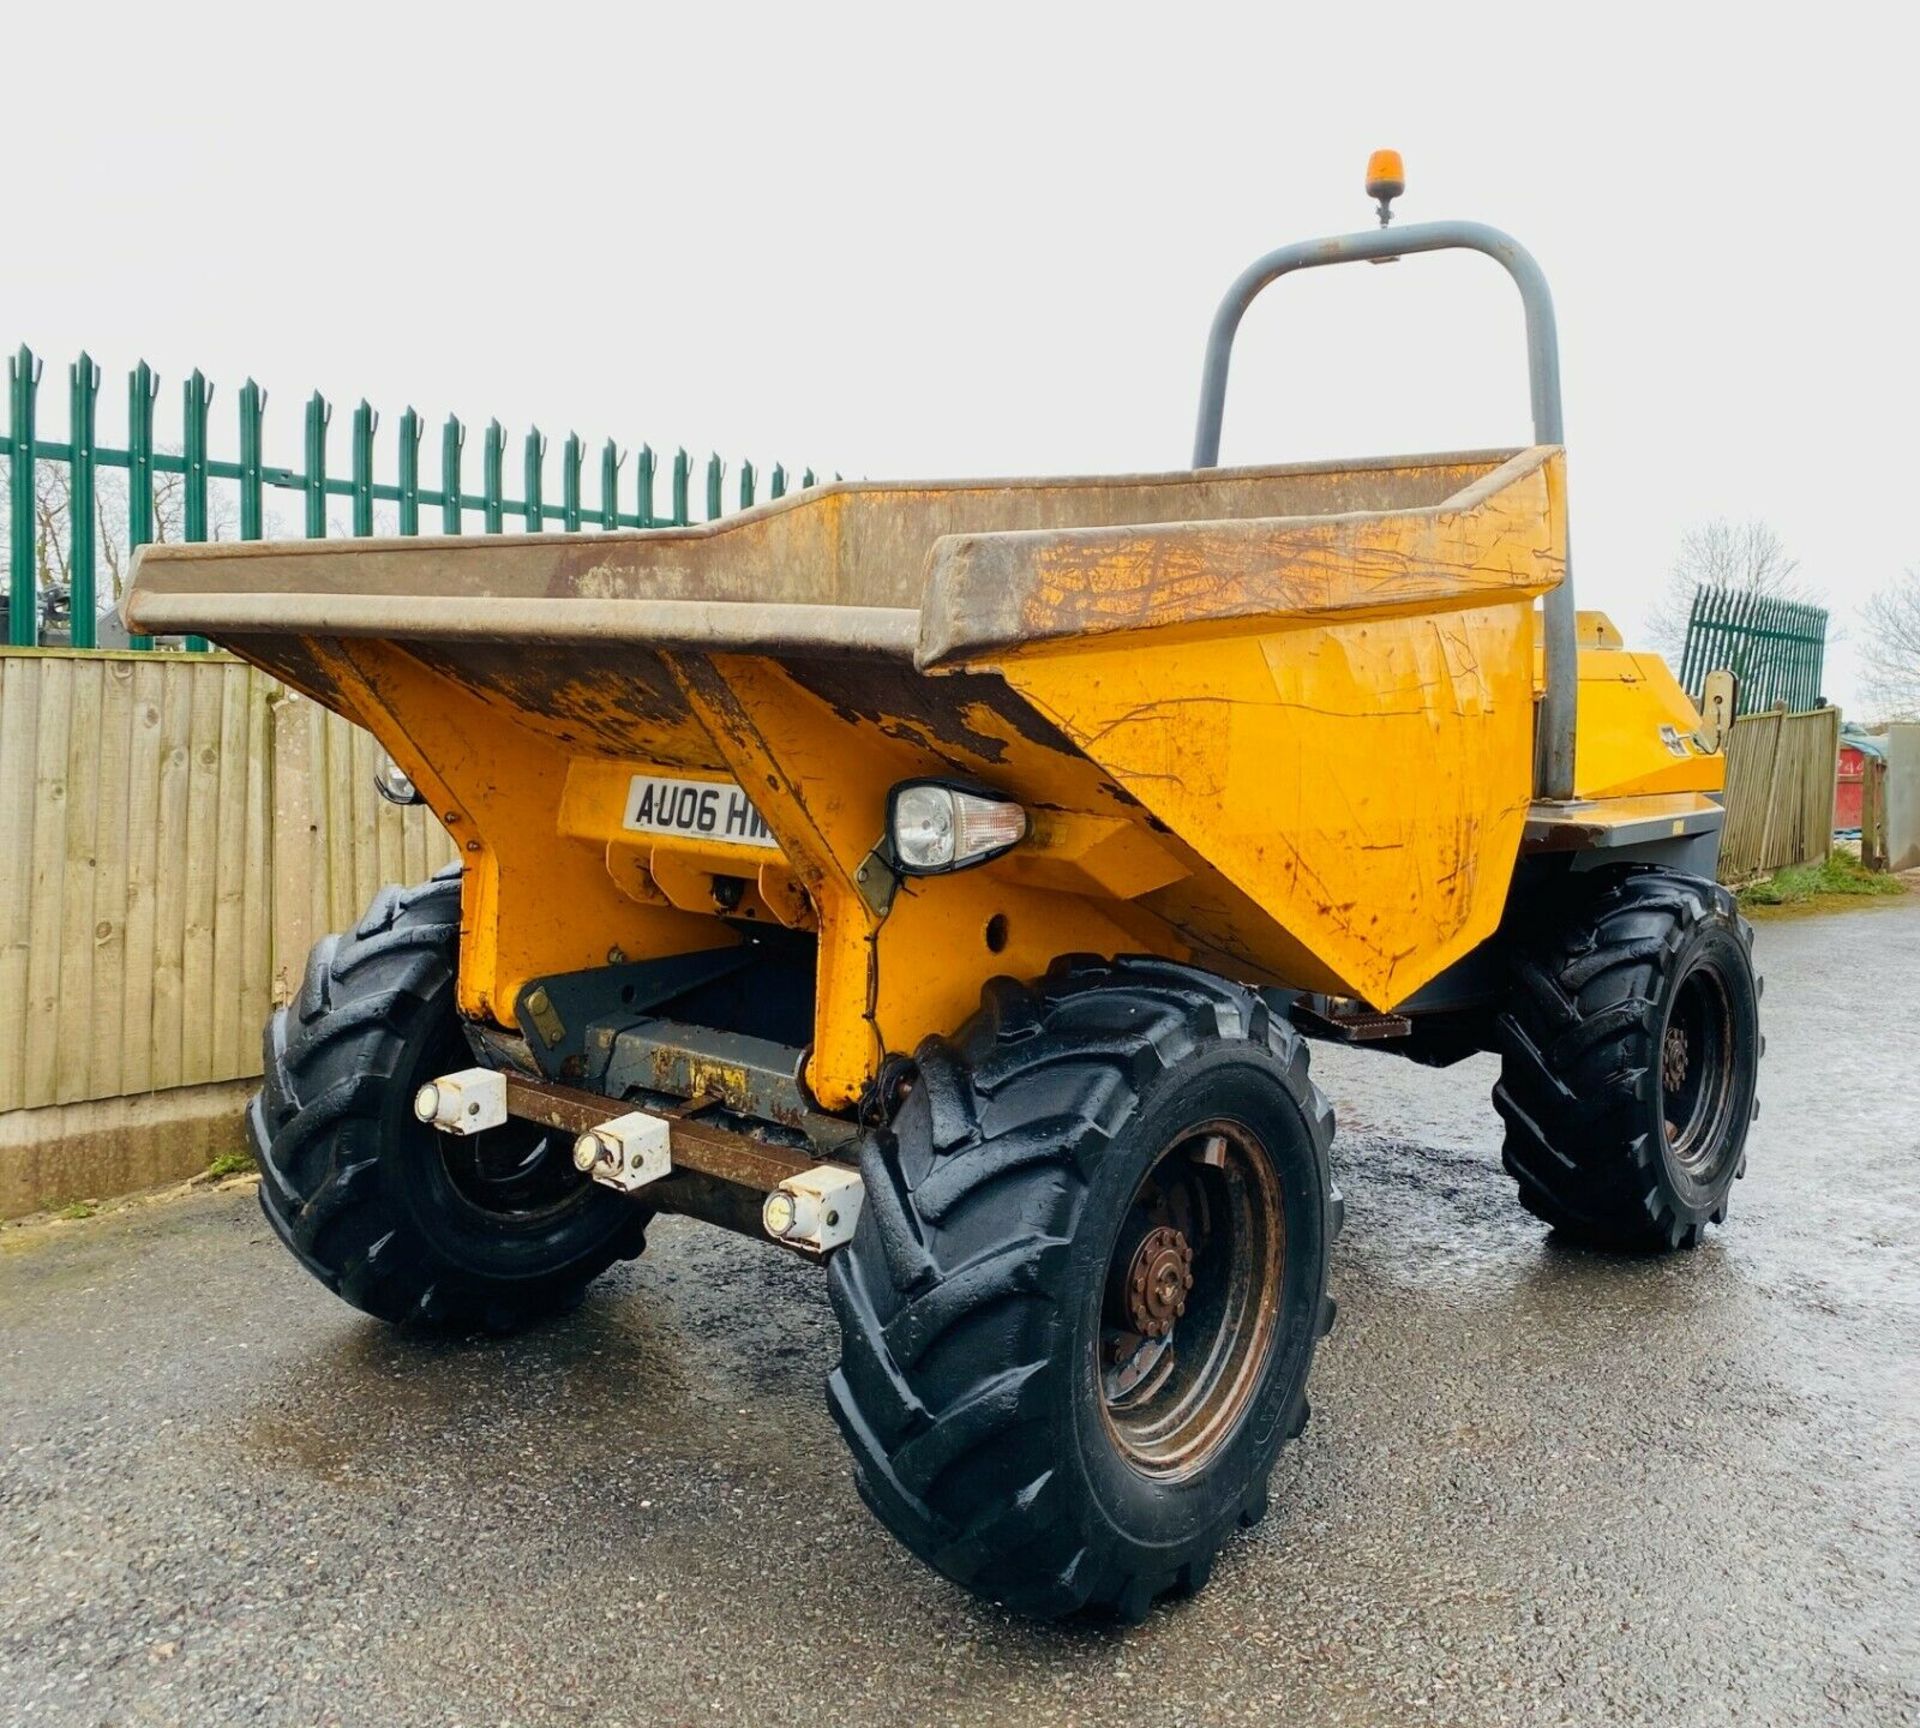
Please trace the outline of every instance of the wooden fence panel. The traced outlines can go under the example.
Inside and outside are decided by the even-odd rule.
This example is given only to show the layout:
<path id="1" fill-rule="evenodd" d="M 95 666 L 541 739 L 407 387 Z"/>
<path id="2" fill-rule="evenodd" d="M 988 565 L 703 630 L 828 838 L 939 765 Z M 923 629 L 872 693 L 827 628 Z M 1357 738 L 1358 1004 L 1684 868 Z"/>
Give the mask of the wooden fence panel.
<path id="1" fill-rule="evenodd" d="M 1794 714 L 1781 707 L 1737 719 L 1727 742 L 1726 823 L 1722 840 L 1719 870 L 1722 881 L 1738 882 L 1793 865 L 1823 860 L 1831 848 L 1841 713 L 1838 709 L 1829 707 Z"/>
<path id="2" fill-rule="evenodd" d="M 0 656 L 0 747 L 6 767 L 0 774 L 0 874 L 0 1001 L 16 1007 L 0 1015 L 0 1110 L 19 1108 L 25 1101 L 25 1043 L 33 905 L 30 884 L 31 848 L 28 838 L 33 830 L 32 778 L 24 769 L 33 758 L 38 720 L 39 661 Z"/>
<path id="3" fill-rule="evenodd" d="M 65 767 L 63 893 L 59 946 L 58 1029 L 54 1052 L 54 1095 L 60 1103 L 89 1096 L 97 953 L 93 935 L 101 829 L 118 825 L 119 818 L 101 803 L 100 789 L 105 690 L 104 665 L 97 662 L 72 665 L 67 759 Z"/>
<path id="4" fill-rule="evenodd" d="M 33 760 L 32 831 L 15 842 L 29 847 L 32 862 L 27 892 L 33 907 L 25 1000 L 25 1091 L 30 1099 L 57 1100 L 56 1064 L 62 979 L 61 918 L 66 886 L 65 851 L 66 777 L 74 680 L 67 666 L 46 667 L 39 682 L 36 748 Z"/>
<path id="5" fill-rule="evenodd" d="M 123 655 L 29 650 L 0 653 L 0 1003 L 0 1112 L 253 1076 L 259 1069 L 259 1031 L 271 1004 L 292 995 L 312 941 L 354 919 L 383 880 L 418 880 L 456 855 L 430 812 L 387 805 L 370 785 L 375 746 L 367 735 L 226 655 Z"/>
<path id="6" fill-rule="evenodd" d="M 127 659 L 100 660 L 103 693 L 98 748 L 97 804 L 103 815 L 96 834 L 94 858 L 94 921 L 92 929 L 92 1008 L 85 1097 L 111 1096 L 121 1091 L 124 1070 L 124 1005 L 128 980 L 126 944 L 130 875 L 130 773 L 134 736 L 141 710 L 136 699 L 135 663 Z"/>

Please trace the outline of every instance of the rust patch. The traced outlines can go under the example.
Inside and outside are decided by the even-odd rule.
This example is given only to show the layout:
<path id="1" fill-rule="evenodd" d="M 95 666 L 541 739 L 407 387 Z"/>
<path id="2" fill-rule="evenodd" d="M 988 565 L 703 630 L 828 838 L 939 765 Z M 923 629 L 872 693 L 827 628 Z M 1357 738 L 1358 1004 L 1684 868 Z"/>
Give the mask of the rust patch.
<path id="1" fill-rule="evenodd" d="M 960 679 L 928 677 L 901 663 L 860 663 L 811 659 L 781 662 L 796 684 L 829 705 L 845 721 L 870 725 L 887 735 L 936 755 L 995 764 L 1006 757 L 1006 741 L 969 723 L 976 708 L 1004 721 L 1013 732 L 1040 747 L 1066 755 L 1080 755 L 1076 746 L 996 675 L 979 674 Z M 913 715 L 911 724 L 897 717 Z"/>

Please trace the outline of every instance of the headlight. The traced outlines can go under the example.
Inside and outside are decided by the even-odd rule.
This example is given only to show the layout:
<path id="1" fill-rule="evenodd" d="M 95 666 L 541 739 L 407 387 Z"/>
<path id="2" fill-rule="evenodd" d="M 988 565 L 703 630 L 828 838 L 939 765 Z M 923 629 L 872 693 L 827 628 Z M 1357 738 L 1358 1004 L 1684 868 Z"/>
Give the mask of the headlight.
<path id="1" fill-rule="evenodd" d="M 907 874 L 939 874 L 977 864 L 1002 854 L 1026 836 L 1028 817 L 1020 804 L 936 781 L 912 781 L 899 784 L 890 793 L 888 831 L 896 867 Z"/>
<path id="2" fill-rule="evenodd" d="M 402 806 L 418 805 L 426 802 L 409 777 L 387 753 L 382 751 L 379 756 L 374 775 L 375 790 L 388 802 Z"/>

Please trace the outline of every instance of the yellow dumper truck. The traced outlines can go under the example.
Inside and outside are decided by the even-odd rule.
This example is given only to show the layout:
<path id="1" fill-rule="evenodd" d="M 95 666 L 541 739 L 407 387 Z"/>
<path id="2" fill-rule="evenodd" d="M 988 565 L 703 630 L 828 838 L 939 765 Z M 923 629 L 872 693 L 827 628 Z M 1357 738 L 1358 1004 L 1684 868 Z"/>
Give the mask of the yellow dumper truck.
<path id="1" fill-rule="evenodd" d="M 1537 265 L 1511 238 L 1473 223 L 1386 226 L 1397 173 L 1381 168 L 1379 229 L 1281 249 L 1236 282 L 1212 327 L 1192 468 L 1129 478 L 825 485 L 701 526 L 624 533 L 147 548 L 125 609 L 134 630 L 203 633 L 377 735 L 389 796 L 426 802 L 459 846 L 461 865 L 418 887 L 384 889 L 357 926 L 316 946 L 298 997 L 271 1018 L 251 1124 L 266 1214 L 297 1260 L 343 1299 L 387 1321 L 501 1329 L 565 1306 L 668 1211 L 715 1221 L 824 1263 L 843 1344 L 827 1390 L 867 1504 L 915 1552 L 957 1582 L 1029 1613 L 1143 1615 L 1161 1593 L 1199 1589 L 1228 1535 L 1260 1518 L 1277 1449 L 1302 1428 L 1342 1203 L 1328 1168 L 1333 1114 L 1310 1078 L 1307 1039 L 1343 1039 L 1432 1064 L 1497 1051 L 1506 1164 L 1528 1209 L 1568 1237 L 1634 1251 L 1685 1248 L 1723 1218 L 1754 1108 L 1759 1035 L 1749 931 L 1714 881 L 1725 713 L 1706 724 L 1664 666 L 1573 605 L 1553 309 Z M 1526 308 L 1534 434 L 1525 448 L 1275 467 L 1216 465 L 1233 330 L 1256 293 L 1291 270 L 1447 249 L 1474 249 L 1506 267 Z"/>

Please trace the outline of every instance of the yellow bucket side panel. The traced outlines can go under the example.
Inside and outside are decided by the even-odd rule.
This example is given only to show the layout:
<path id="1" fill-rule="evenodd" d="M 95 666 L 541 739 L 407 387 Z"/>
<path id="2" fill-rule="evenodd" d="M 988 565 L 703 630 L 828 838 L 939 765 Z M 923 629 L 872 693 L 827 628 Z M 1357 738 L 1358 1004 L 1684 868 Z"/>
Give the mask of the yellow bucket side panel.
<path id="1" fill-rule="evenodd" d="M 1201 640 L 1163 641 L 1146 632 L 1115 646 L 1009 659 L 1004 675 L 1132 794 L 1313 955 L 1330 986 L 1390 1008 L 1494 930 L 1500 919 L 1531 792 L 1531 602 L 1520 600 L 1444 613 L 1273 629 Z"/>

